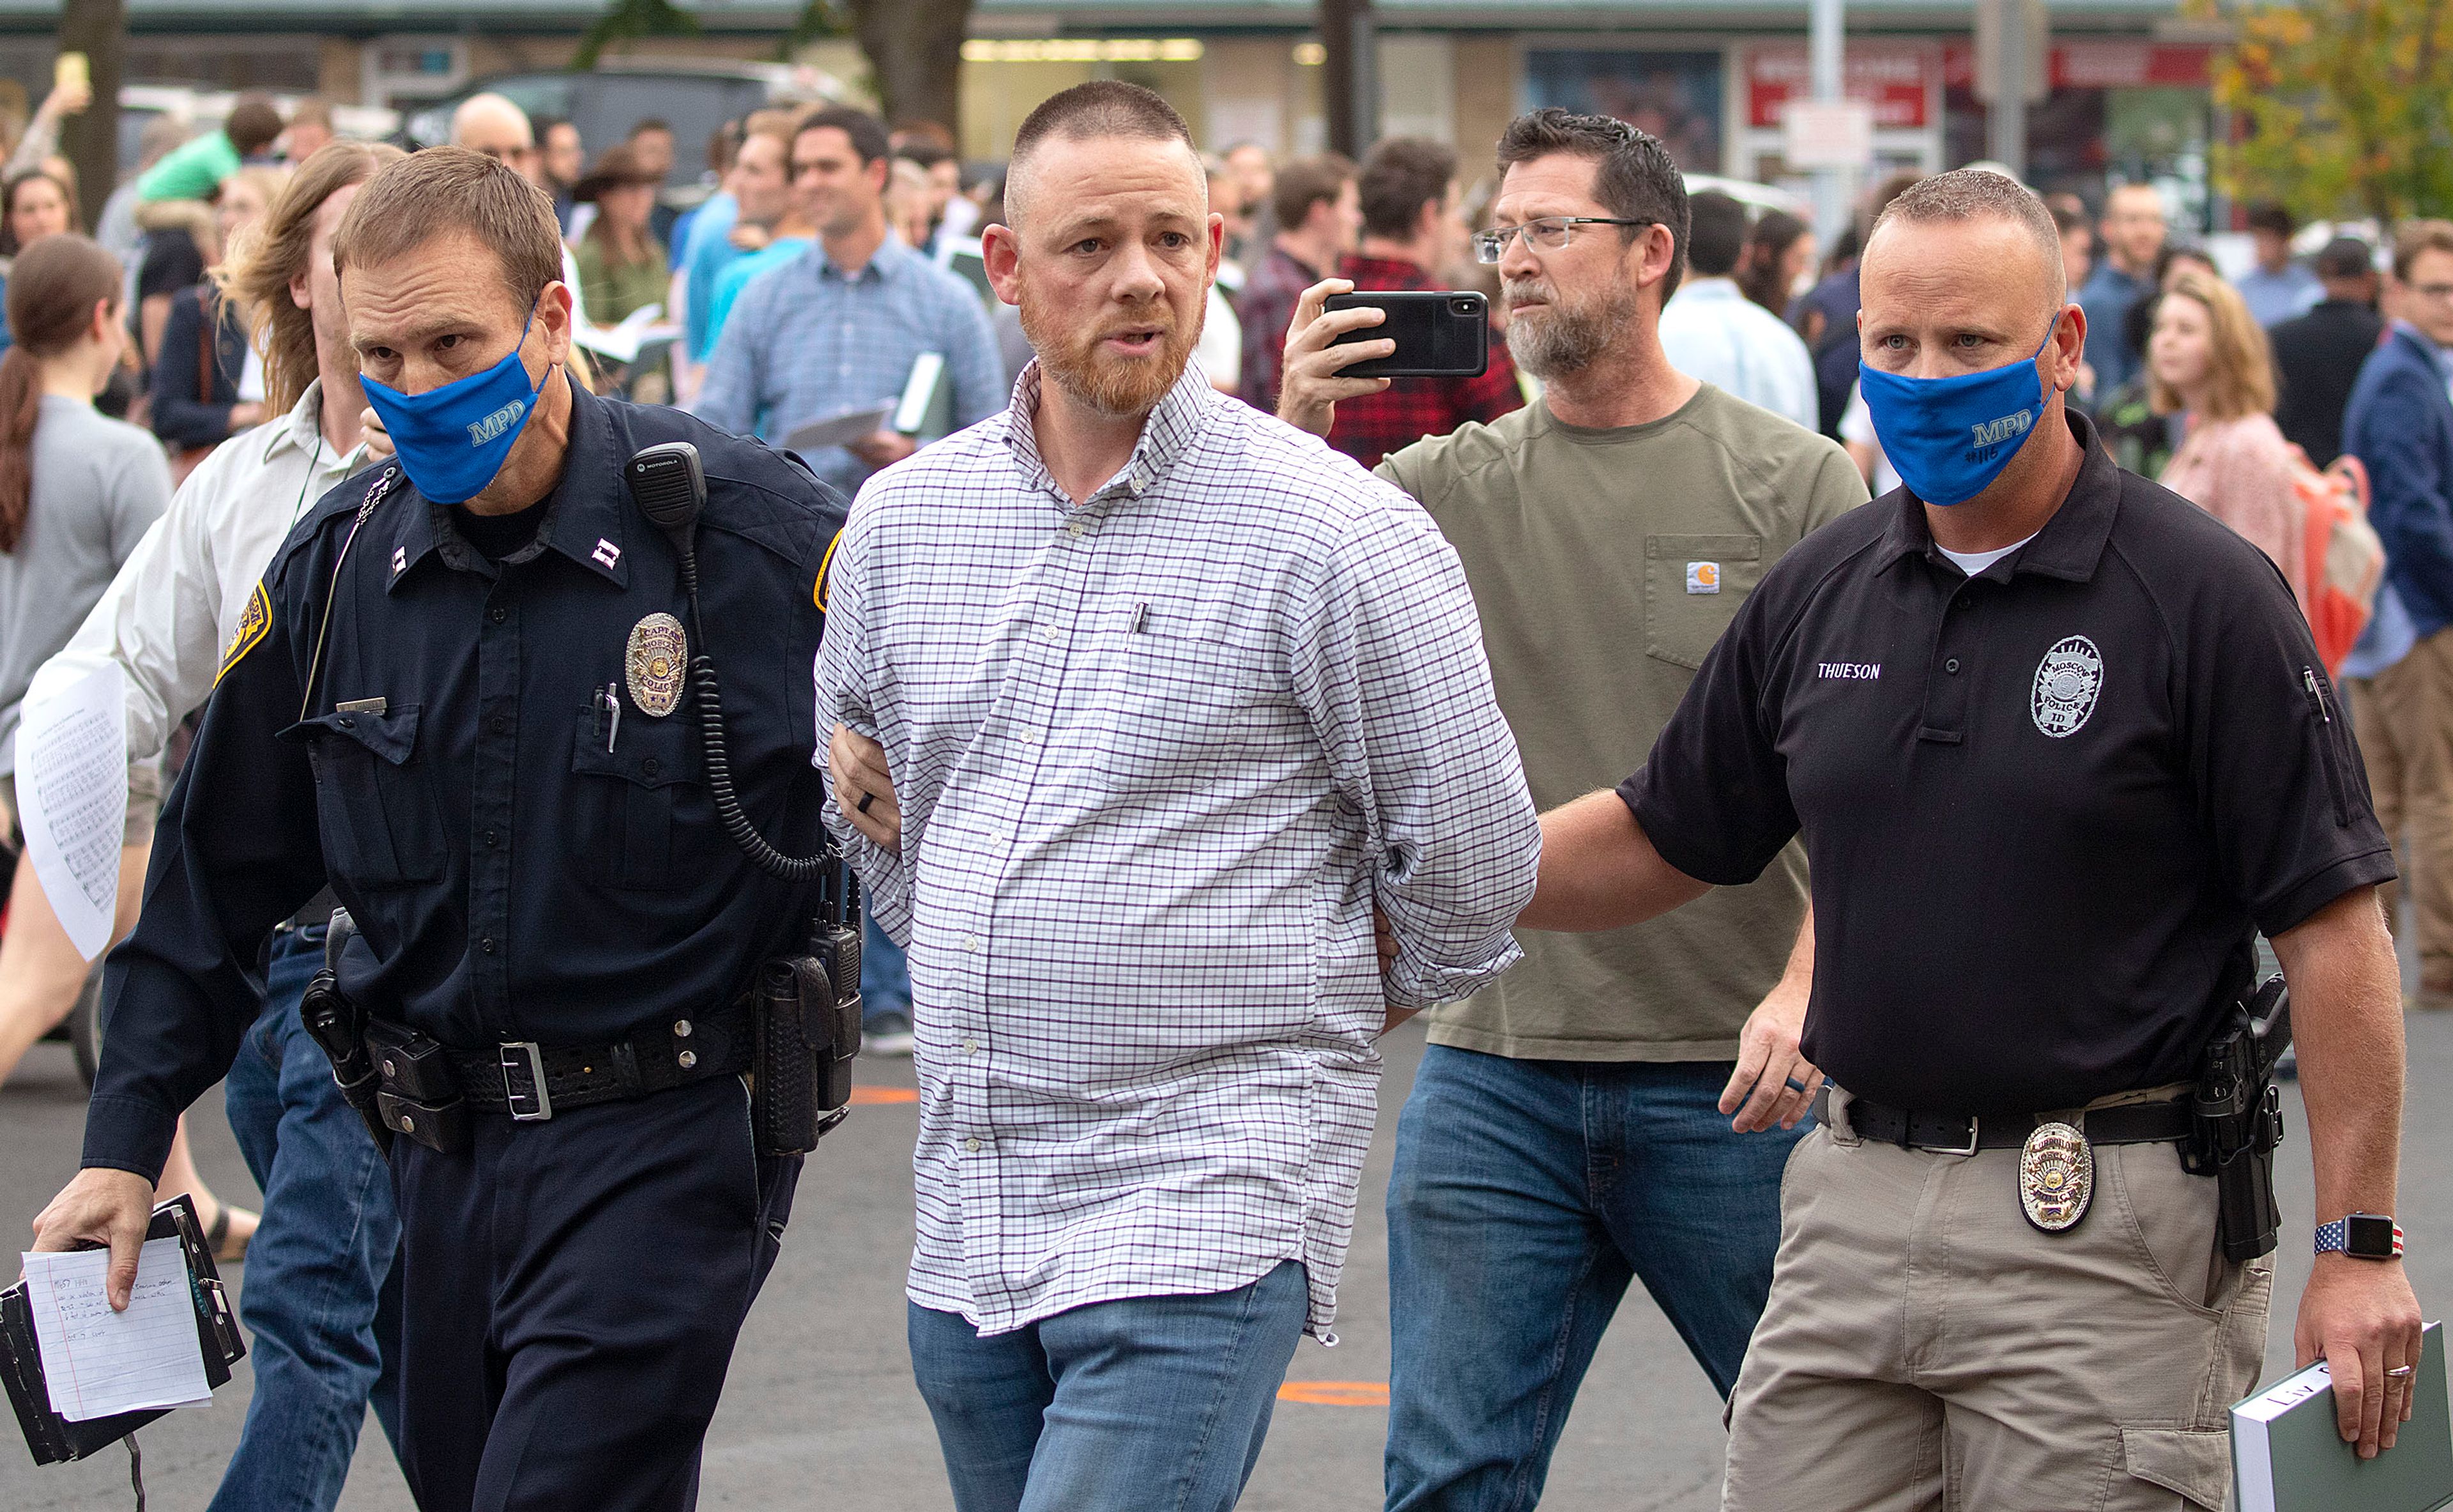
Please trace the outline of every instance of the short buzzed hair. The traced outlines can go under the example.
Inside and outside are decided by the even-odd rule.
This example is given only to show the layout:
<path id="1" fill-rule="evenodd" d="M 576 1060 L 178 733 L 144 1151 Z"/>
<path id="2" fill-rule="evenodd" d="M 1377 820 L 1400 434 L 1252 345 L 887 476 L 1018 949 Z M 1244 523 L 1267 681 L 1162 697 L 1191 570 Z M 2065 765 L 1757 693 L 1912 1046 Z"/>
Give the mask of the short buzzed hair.
<path id="1" fill-rule="evenodd" d="M 1892 221 L 1918 224 L 1968 221 L 1990 217 L 2008 221 L 2024 230 L 2040 251 L 2055 289 L 2054 304 L 2057 310 L 2067 299 L 2059 229 L 2051 212 L 2034 190 L 1995 170 L 1970 168 L 1931 175 L 1902 190 L 1876 218 L 1867 241 Z"/>
<path id="2" fill-rule="evenodd" d="M 1199 154 L 1190 129 L 1179 112 L 1155 91 L 1118 79 L 1087 81 L 1057 92 L 1034 109 L 1018 129 L 1009 156 L 1006 202 L 1009 219 L 1019 220 L 1026 196 L 1016 191 L 1026 182 L 1026 162 L 1050 139 L 1079 141 L 1106 137 L 1181 143 L 1197 164 Z"/>
<path id="3" fill-rule="evenodd" d="M 532 307 L 548 286 L 563 277 L 563 247 L 551 196 L 511 168 L 480 152 L 451 146 L 427 149 L 381 169 L 361 188 L 333 236 L 332 256 L 336 278 L 352 266 L 364 268 L 384 264 L 452 233 L 468 233 L 497 253 L 509 289 L 522 307 Z"/>

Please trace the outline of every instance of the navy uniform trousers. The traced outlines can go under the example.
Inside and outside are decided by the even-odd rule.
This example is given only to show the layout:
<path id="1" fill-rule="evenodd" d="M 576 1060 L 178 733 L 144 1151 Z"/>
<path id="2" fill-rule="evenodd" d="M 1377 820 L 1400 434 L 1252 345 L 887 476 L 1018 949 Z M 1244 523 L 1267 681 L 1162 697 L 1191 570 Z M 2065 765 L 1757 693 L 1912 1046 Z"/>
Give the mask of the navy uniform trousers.
<path id="1" fill-rule="evenodd" d="M 702 1446 L 740 1327 L 778 1252 L 803 1158 L 756 1158 L 745 1083 L 726 1076 L 629 1101 L 600 1104 L 525 1124 L 495 1114 L 472 1115 L 469 1147 L 448 1157 L 401 1138 L 393 1144 L 393 1177 L 403 1225 L 402 1460 L 422 1512 L 685 1512 L 695 1505 Z"/>

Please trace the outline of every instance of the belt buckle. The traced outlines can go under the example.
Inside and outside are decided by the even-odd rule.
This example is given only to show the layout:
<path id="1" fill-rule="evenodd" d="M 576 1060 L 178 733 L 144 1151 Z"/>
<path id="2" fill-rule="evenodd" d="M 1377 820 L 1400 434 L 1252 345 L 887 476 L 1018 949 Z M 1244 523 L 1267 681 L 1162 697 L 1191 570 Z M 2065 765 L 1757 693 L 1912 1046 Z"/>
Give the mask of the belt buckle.
<path id="1" fill-rule="evenodd" d="M 499 1059 L 509 1117 L 515 1122 L 538 1122 L 550 1120 L 553 1115 L 541 1051 L 536 1042 L 505 1042 L 498 1045 Z M 514 1084 L 513 1073 L 524 1062 L 527 1067 L 532 1090 L 524 1094 Z M 523 1111 L 522 1103 L 532 1104 Z"/>
<path id="2" fill-rule="evenodd" d="M 1950 1154 L 1956 1156 L 1972 1156 L 1978 1152 L 1980 1133 L 1980 1120 L 1972 1115 L 1966 1119 L 1967 1130 L 1966 1144 L 1963 1146 L 1931 1146 L 1934 1152 Z"/>

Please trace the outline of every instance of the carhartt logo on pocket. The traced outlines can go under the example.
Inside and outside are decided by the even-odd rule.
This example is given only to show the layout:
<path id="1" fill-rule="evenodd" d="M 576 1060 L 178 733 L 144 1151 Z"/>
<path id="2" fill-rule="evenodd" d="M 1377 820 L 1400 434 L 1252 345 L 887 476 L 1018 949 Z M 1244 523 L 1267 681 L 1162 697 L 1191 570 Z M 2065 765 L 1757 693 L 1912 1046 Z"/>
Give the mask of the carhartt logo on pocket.
<path id="1" fill-rule="evenodd" d="M 1721 567 L 1717 562 L 1701 561 L 1687 563 L 1685 569 L 1685 587 L 1688 594 L 1718 594 L 1721 590 Z"/>

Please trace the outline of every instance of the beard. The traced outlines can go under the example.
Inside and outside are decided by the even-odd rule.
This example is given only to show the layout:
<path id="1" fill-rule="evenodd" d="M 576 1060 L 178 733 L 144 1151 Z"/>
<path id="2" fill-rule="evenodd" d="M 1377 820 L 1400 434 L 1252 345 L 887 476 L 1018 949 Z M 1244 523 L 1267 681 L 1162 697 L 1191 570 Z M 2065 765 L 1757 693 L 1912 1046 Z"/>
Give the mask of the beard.
<path id="1" fill-rule="evenodd" d="M 1556 289 L 1536 281 L 1510 281 L 1503 290 L 1512 305 L 1506 331 L 1509 353 L 1517 365 L 1544 381 L 1582 370 L 1613 343 L 1640 312 L 1640 294 L 1634 288 L 1614 283 L 1601 292 L 1569 302 Z M 1546 302 L 1530 308 L 1513 308 L 1513 301 L 1526 295 L 1541 295 Z"/>
<path id="2" fill-rule="evenodd" d="M 1083 332 L 1068 331 L 1025 287 L 1019 306 L 1021 324 L 1047 377 L 1068 394 L 1103 415 L 1129 416 L 1147 413 L 1182 378 L 1206 321 L 1206 301 L 1197 307 L 1188 327 L 1178 320 L 1172 308 L 1163 301 L 1125 306 Z M 1127 329 L 1151 329 L 1157 336 L 1147 354 L 1111 358 L 1100 349 L 1107 337 Z"/>

